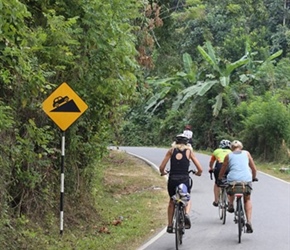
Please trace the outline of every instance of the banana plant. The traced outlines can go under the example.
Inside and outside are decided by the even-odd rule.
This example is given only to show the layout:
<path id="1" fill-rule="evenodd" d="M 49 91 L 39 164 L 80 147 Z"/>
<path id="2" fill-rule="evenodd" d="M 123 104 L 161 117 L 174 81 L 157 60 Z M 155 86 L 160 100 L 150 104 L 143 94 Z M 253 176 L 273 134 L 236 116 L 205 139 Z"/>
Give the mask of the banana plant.
<path id="1" fill-rule="evenodd" d="M 175 100 L 172 105 L 173 109 L 176 109 L 176 106 L 179 106 L 180 102 L 183 97 L 182 91 L 192 85 L 196 83 L 197 73 L 197 68 L 191 57 L 188 53 L 184 53 L 182 57 L 183 61 L 183 65 L 184 71 L 181 71 L 170 77 L 162 79 L 148 79 L 146 82 L 152 86 L 155 93 L 147 102 L 145 110 L 147 113 L 150 109 L 153 114 L 157 107 L 164 103 L 165 98 L 171 95 L 175 96 Z"/>
<path id="2" fill-rule="evenodd" d="M 156 107 L 163 103 L 166 96 L 167 96 L 174 91 L 174 101 L 171 109 L 176 110 L 189 99 L 198 96 L 203 96 L 214 86 L 219 85 L 220 87 L 216 95 L 214 105 L 212 106 L 213 110 L 213 116 L 217 116 L 222 108 L 223 104 L 223 97 L 225 94 L 231 83 L 231 74 L 238 68 L 248 64 L 260 64 L 262 68 L 265 64 L 269 64 L 273 60 L 282 54 L 282 51 L 279 51 L 270 56 L 264 61 L 254 61 L 252 56 L 256 53 L 251 51 L 249 46 L 247 43 L 245 55 L 235 62 L 230 63 L 221 64 L 221 59 L 217 58 L 213 46 L 209 41 L 205 43 L 206 50 L 200 46 L 196 47 L 204 59 L 212 68 L 212 72 L 206 75 L 205 79 L 201 81 L 197 81 L 197 68 L 188 53 L 183 54 L 183 60 L 184 72 L 177 72 L 175 76 L 159 80 L 155 80 L 151 81 L 154 87 L 158 87 L 159 91 L 157 90 L 155 95 L 147 102 L 147 111 L 154 107 L 153 111 L 155 111 Z M 251 77 L 255 77 L 254 72 L 252 75 L 244 74 L 239 75 L 239 79 L 242 83 L 246 81 Z"/>
<path id="3" fill-rule="evenodd" d="M 220 84 L 222 87 L 219 93 L 215 96 L 216 101 L 214 105 L 212 106 L 213 110 L 213 115 L 218 116 L 220 109 L 221 111 L 222 105 L 223 95 L 226 89 L 230 84 L 230 77 L 233 71 L 238 68 L 248 63 L 249 59 L 247 58 L 247 54 L 238 60 L 232 63 L 225 63 L 225 67 L 221 67 L 219 62 L 220 60 L 216 58 L 215 52 L 210 42 L 206 42 L 206 47 L 207 51 L 200 46 L 197 47 L 199 52 L 205 60 L 209 63 L 213 70 L 214 75 L 210 74 L 210 78 L 198 83 L 195 87 L 196 94 L 200 96 L 205 95 L 215 84 Z M 186 99 L 190 97 L 189 95 L 185 95 Z"/>
<path id="4" fill-rule="evenodd" d="M 186 99 L 181 101 L 184 102 L 188 98 L 192 96 L 189 93 L 202 96 L 208 91 L 216 84 L 220 84 L 222 87 L 215 97 L 216 101 L 214 105 L 212 106 L 213 110 L 213 115 L 217 117 L 222 107 L 223 101 L 223 96 L 231 82 L 230 77 L 234 70 L 244 65 L 249 63 L 253 63 L 252 56 L 254 52 L 252 53 L 248 44 L 246 44 L 246 51 L 245 55 L 238 60 L 232 63 L 226 63 L 224 68 L 219 65 L 219 60 L 216 58 L 214 50 L 210 42 L 206 42 L 207 53 L 201 46 L 197 47 L 199 52 L 203 57 L 211 66 L 214 72 L 214 76 L 210 75 L 212 79 L 208 80 L 205 80 L 192 87 L 191 89 L 184 90 L 185 95 L 183 99 Z M 282 49 L 267 58 L 264 62 L 261 62 L 261 67 L 269 63 L 276 58 L 282 54 Z M 245 76 L 245 73 L 240 76 L 240 80 L 242 76 Z"/>

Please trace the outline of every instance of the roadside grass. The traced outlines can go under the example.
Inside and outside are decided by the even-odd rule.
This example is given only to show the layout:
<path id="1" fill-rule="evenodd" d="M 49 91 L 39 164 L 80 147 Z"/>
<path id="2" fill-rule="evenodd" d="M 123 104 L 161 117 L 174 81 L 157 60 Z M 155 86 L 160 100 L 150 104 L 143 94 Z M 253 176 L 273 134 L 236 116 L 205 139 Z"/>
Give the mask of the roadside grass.
<path id="1" fill-rule="evenodd" d="M 285 166 L 285 164 L 279 164 L 269 163 L 257 162 L 257 169 L 260 171 L 270 175 L 288 182 L 290 182 L 290 165 Z"/>
<path id="2" fill-rule="evenodd" d="M 93 189 L 92 193 L 88 192 L 90 190 L 82 190 L 80 195 L 76 195 L 76 198 L 65 196 L 64 213 L 64 230 L 62 235 L 60 235 L 59 226 L 59 213 L 56 212 L 57 208 L 52 212 L 46 214 L 45 218 L 29 218 L 24 216 L 14 219 L 9 225 L 4 221 L 0 221 L 4 226 L 0 228 L 0 249 L 11 250 L 25 249 L 30 250 L 38 249 L 55 250 L 135 250 L 160 231 L 166 226 L 167 220 L 167 206 L 168 198 L 166 184 L 166 180 L 148 165 L 142 161 L 121 151 L 113 150 L 109 154 L 102 162 L 97 165 L 94 178 L 92 185 Z"/>
<path id="3" fill-rule="evenodd" d="M 102 160 L 102 165 L 96 169 L 92 196 L 95 200 L 92 205 L 94 208 L 88 216 L 91 220 L 86 225 L 69 232 L 68 235 L 58 242 L 57 247 L 51 247 L 50 250 L 59 249 L 94 250 L 135 250 L 160 231 L 165 227 L 167 220 L 167 214 L 166 212 L 168 199 L 167 195 L 166 182 L 163 177 L 159 176 L 152 168 L 142 161 L 121 151 L 111 150 L 109 156 Z M 93 216 L 94 210 L 97 211 L 98 216 Z"/>
<path id="4" fill-rule="evenodd" d="M 168 199 L 167 195 L 166 182 L 163 177 L 161 177 L 150 167 L 142 161 L 123 152 L 112 150 L 108 158 L 103 162 L 106 166 L 103 173 L 102 181 L 95 184 L 96 209 L 100 212 L 104 222 L 99 226 L 98 234 L 95 242 L 100 249 L 111 249 L 126 250 L 135 249 L 164 227 L 166 224 L 166 211 Z"/>

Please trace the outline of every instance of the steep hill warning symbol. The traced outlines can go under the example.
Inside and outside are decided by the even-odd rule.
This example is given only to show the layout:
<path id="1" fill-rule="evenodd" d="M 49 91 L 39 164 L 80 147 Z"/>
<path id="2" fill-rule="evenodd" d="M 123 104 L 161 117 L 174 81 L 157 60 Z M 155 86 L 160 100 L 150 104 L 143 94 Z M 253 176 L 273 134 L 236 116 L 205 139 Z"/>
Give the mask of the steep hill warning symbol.
<path id="1" fill-rule="evenodd" d="M 77 119 L 81 116 L 88 107 L 86 103 L 70 88 L 68 84 L 62 83 L 42 104 L 44 112 L 64 131 Z"/>
<path id="2" fill-rule="evenodd" d="M 53 105 L 54 109 L 50 111 L 53 112 L 81 112 L 80 110 L 73 100 L 69 100 L 69 97 L 67 96 L 63 97 L 61 96 L 57 96 L 53 101 Z"/>

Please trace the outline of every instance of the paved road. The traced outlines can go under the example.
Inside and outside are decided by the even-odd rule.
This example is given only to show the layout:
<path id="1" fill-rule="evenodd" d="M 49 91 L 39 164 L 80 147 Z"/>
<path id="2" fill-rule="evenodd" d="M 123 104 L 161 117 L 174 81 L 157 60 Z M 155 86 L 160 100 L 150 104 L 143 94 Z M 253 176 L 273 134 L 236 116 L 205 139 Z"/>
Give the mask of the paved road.
<path id="1" fill-rule="evenodd" d="M 252 219 L 254 234 L 242 234 L 242 244 L 238 244 L 238 231 L 237 226 L 233 221 L 233 215 L 228 213 L 226 225 L 222 225 L 218 217 L 218 209 L 212 206 L 213 196 L 213 181 L 209 180 L 208 167 L 209 156 L 202 154 L 196 154 L 203 167 L 204 171 L 201 177 L 193 176 L 194 184 L 191 195 L 192 199 L 192 210 L 190 215 L 192 223 L 191 229 L 187 230 L 181 248 L 183 250 L 190 250 L 194 249 L 203 250 L 213 250 L 217 249 L 230 250 L 234 249 L 267 250 L 290 250 L 290 184 L 262 173 L 258 173 L 259 182 L 254 182 L 253 187 L 252 199 L 253 205 L 253 221 Z M 137 155 L 158 167 L 168 149 L 141 147 L 121 147 L 121 149 L 131 154 Z M 175 249 L 174 234 L 166 234 L 165 229 L 140 247 L 139 250 L 171 250 Z M 166 203 L 163 208 L 166 210 Z"/>

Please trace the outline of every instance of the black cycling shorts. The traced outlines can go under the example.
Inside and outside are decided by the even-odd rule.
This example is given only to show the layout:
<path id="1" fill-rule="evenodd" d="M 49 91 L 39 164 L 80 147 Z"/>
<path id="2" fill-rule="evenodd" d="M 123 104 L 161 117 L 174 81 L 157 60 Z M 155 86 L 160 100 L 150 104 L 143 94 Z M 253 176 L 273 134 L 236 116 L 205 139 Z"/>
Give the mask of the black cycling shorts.
<path id="1" fill-rule="evenodd" d="M 215 184 L 217 184 L 219 173 L 223 163 L 217 162 L 216 162 L 214 170 L 213 174 L 214 172 Z M 223 178 L 226 179 L 227 173 L 227 171 Z"/>
<path id="2" fill-rule="evenodd" d="M 190 193 L 190 189 L 189 176 L 170 176 L 168 180 L 167 188 L 169 196 L 172 197 L 176 192 L 176 187 L 180 184 L 182 183 L 186 185 L 188 190 L 188 193 Z"/>

